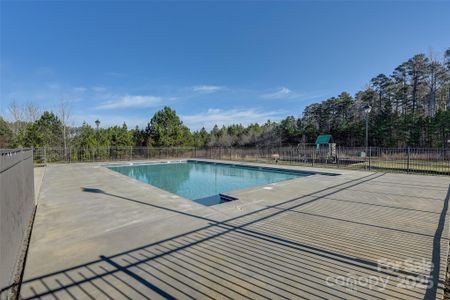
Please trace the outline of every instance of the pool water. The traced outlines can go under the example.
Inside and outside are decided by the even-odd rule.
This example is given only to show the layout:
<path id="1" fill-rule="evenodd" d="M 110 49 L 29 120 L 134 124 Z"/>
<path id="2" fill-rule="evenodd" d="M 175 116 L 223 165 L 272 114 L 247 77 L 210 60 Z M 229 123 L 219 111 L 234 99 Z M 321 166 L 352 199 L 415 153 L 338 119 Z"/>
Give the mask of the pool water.
<path id="1" fill-rule="evenodd" d="M 184 162 L 178 162 L 108 166 L 109 169 L 175 194 L 194 201 L 204 205 L 213 205 L 233 200 L 233 198 L 225 197 L 220 195 L 230 191 L 241 189 L 283 181 L 300 177 L 312 175 L 314 173 L 278 169 L 217 163 L 213 163 L 196 161 L 186 161 Z"/>

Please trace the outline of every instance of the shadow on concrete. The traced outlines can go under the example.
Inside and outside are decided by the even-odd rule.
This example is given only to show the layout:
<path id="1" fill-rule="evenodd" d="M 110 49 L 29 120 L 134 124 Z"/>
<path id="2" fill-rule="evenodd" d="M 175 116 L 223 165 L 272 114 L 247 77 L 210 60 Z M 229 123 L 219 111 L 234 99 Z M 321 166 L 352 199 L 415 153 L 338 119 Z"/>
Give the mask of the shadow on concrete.
<path id="1" fill-rule="evenodd" d="M 437 293 L 437 288 L 439 284 L 442 284 L 439 279 L 440 272 L 441 270 L 440 266 L 441 262 L 441 241 L 443 240 L 442 236 L 444 229 L 446 221 L 445 222 L 448 211 L 448 203 L 450 199 L 450 184 L 448 190 L 444 203 L 439 219 L 439 221 L 433 240 L 432 265 L 432 269 L 430 273 L 431 280 L 426 292 L 424 299 L 436 299 Z M 448 246 L 448 239 L 444 239 L 445 242 Z"/>
<path id="2" fill-rule="evenodd" d="M 23 283 L 21 293 L 24 299 L 47 297 L 55 299 L 63 298 L 152 299 L 156 297 L 168 299 L 189 298 L 283 298 L 287 299 L 316 297 L 325 298 L 337 297 L 346 298 L 349 292 L 345 287 L 328 285 L 325 279 L 330 276 L 345 276 L 350 272 L 359 276 L 381 276 L 392 279 L 384 289 L 360 289 L 356 295 L 364 298 L 371 297 L 389 298 L 393 295 L 400 298 L 423 297 L 425 290 L 397 290 L 396 285 L 405 276 L 424 276 L 420 274 L 401 270 L 380 269 L 376 260 L 359 258 L 348 254 L 336 245 L 339 241 L 333 236 L 326 237 L 328 244 L 322 247 L 314 246 L 303 239 L 301 231 L 292 230 L 282 224 L 295 222 L 299 215 L 292 210 L 309 205 L 331 195 L 380 177 L 385 174 L 373 174 L 330 187 L 226 220 L 220 221 L 110 193 L 97 188 L 83 187 L 83 192 L 104 194 L 114 198 L 148 206 L 207 221 L 208 225 L 188 232 L 110 256 L 100 256 L 98 260 L 30 279 Z M 440 261 L 440 243 L 446 216 L 449 194 L 440 217 L 439 224 L 434 239 L 433 263 L 439 267 Z M 439 268 L 430 275 L 436 284 L 425 293 L 427 298 L 435 295 L 439 280 Z M 319 229 L 310 235 L 317 234 L 317 240 L 324 240 Z"/>

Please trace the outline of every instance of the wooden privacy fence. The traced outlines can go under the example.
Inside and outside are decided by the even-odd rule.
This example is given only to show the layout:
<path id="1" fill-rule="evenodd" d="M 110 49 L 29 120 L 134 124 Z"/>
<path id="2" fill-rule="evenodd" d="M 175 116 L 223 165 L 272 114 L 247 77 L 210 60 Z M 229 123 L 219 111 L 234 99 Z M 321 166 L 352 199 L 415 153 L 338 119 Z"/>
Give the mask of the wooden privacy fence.
<path id="1" fill-rule="evenodd" d="M 139 160 L 164 159 L 193 159 L 197 158 L 285 164 L 319 167 L 345 168 L 350 169 L 414 173 L 421 174 L 431 174 L 450 175 L 450 149 L 410 148 L 392 148 L 370 147 L 366 151 L 365 147 L 337 147 L 332 150 L 326 146 L 318 149 L 313 145 L 293 147 L 211 147 L 205 148 L 183 147 L 158 148 L 148 147 L 110 147 L 88 148 L 43 148 L 35 149 L 34 156 L 35 163 L 50 163 L 57 162 L 62 163 Z"/>

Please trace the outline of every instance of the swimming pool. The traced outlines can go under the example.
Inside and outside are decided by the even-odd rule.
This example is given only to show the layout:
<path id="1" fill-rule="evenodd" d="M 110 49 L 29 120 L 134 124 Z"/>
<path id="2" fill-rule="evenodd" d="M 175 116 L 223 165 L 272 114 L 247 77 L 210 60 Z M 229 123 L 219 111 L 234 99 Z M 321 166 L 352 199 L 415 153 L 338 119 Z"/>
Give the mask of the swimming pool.
<path id="1" fill-rule="evenodd" d="M 136 164 L 113 166 L 107 166 L 109 169 L 180 196 L 208 206 L 230 201 L 236 199 L 222 194 L 230 191 L 278 182 L 306 176 L 313 175 L 314 173 L 281 169 L 208 162 L 188 160 L 189 161 L 181 161 L 160 163 Z"/>

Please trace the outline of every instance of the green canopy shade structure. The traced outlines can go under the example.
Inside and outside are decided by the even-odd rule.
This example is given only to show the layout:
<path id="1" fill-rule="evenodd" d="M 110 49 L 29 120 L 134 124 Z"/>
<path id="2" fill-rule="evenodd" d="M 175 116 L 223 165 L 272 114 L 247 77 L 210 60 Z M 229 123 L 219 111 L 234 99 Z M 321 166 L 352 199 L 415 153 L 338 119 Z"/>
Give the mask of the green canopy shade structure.
<path id="1" fill-rule="evenodd" d="M 319 135 L 316 140 L 315 144 L 318 145 L 329 144 L 332 137 L 332 136 L 328 134 L 323 134 L 325 135 Z"/>
<path id="2" fill-rule="evenodd" d="M 333 141 L 332 140 L 332 136 L 329 134 L 323 134 L 318 136 L 315 143 L 316 145 L 316 149 L 319 150 L 322 145 L 326 145 L 327 147 L 331 147 L 330 146 Z"/>

